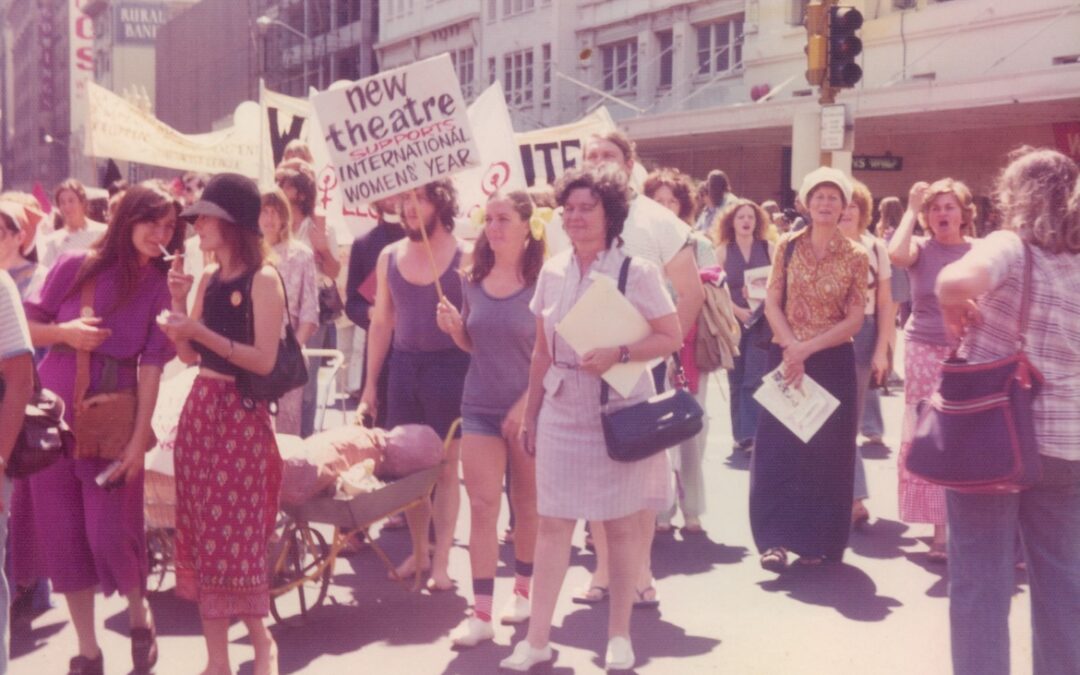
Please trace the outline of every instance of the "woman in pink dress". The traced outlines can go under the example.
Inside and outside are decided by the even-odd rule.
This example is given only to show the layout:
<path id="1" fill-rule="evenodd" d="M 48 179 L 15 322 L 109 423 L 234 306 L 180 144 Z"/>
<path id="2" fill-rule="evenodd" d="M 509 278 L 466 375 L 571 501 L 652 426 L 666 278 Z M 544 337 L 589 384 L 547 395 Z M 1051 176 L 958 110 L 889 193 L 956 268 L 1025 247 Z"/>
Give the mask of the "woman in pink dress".
<path id="1" fill-rule="evenodd" d="M 183 211 L 182 217 L 192 218 L 202 252 L 213 253 L 217 263 L 204 269 L 189 316 L 185 302 L 194 280 L 175 263 L 168 277 L 174 307 L 162 322 L 182 361 L 199 365 L 199 372 L 180 417 L 175 444 L 177 500 L 176 574 L 178 596 L 198 602 L 209 659 L 204 675 L 229 675 L 228 629 L 231 618 L 240 618 L 246 626 L 255 652 L 253 673 L 263 675 L 277 672 L 276 646 L 262 619 L 269 611 L 267 544 L 275 523 L 282 468 L 267 403 L 243 398 L 235 380 L 243 370 L 265 375 L 273 369 L 284 319 L 284 291 L 278 273 L 266 263 L 267 250 L 259 229 L 260 194 L 254 181 L 236 174 L 217 174 L 207 185 L 200 200 Z"/>
<path id="2" fill-rule="evenodd" d="M 527 636 L 500 665 L 521 672 L 552 658 L 549 636 L 554 607 L 567 570 L 572 532 L 578 518 L 602 523 L 609 544 L 610 606 L 606 668 L 630 669 L 636 661 L 628 634 L 636 581 L 645 561 L 640 523 L 644 513 L 666 510 L 672 501 L 669 461 L 666 452 L 629 464 L 609 459 L 600 420 L 601 375 L 618 362 L 645 362 L 674 352 L 682 342 L 679 321 L 657 267 L 637 257 L 630 259 L 625 296 L 650 324 L 651 332 L 646 338 L 620 346 L 592 350 L 580 357 L 554 329 L 601 274 L 617 281 L 626 256 L 621 249 L 621 234 L 629 209 L 630 193 L 623 173 L 605 166 L 569 172 L 561 178 L 556 190 L 558 203 L 563 207 L 563 225 L 573 246 L 545 262 L 530 306 L 537 319 L 537 337 L 532 357 L 522 433 L 526 450 L 536 455 L 538 527 L 530 624 Z M 656 392 L 650 372 L 645 368 L 630 395 L 624 398 L 612 390 L 611 410 L 638 403 Z"/>
<path id="3" fill-rule="evenodd" d="M 942 268 L 964 256 L 972 246 L 966 235 L 973 234 L 975 210 L 970 190 L 961 182 L 946 178 L 929 185 L 924 182 L 915 183 L 910 192 L 907 210 L 889 244 L 889 257 L 893 265 L 908 270 L 911 290 L 912 313 L 906 324 L 904 357 L 905 379 L 905 411 L 902 426 L 899 466 L 899 515 L 902 522 L 933 524 L 934 532 L 929 554 L 930 561 L 943 562 L 947 559 L 945 489 L 917 478 L 905 470 L 905 459 L 913 438 L 918 403 L 932 395 L 940 378 L 942 361 L 949 356 L 957 342 L 946 334 L 940 306 L 934 292 L 935 281 Z M 930 236 L 912 237 L 917 218 L 927 229 Z"/>

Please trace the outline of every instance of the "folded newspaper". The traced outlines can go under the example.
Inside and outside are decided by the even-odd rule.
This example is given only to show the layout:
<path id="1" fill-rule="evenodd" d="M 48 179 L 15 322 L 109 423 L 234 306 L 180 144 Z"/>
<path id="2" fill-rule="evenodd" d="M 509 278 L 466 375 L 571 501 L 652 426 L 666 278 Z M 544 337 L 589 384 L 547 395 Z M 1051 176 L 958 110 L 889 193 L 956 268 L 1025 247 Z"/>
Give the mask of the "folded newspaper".
<path id="1" fill-rule="evenodd" d="M 803 376 L 800 388 L 795 388 L 785 383 L 781 366 L 763 376 L 762 384 L 754 394 L 754 399 L 789 429 L 804 443 L 809 442 L 840 404 L 838 399 L 807 375 Z"/>

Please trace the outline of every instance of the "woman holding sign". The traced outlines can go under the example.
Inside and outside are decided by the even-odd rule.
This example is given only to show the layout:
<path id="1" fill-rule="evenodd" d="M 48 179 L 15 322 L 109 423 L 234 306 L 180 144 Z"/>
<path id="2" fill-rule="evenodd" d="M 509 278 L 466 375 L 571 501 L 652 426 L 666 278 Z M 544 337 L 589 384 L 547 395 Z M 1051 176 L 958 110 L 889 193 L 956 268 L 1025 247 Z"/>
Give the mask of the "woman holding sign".
<path id="1" fill-rule="evenodd" d="M 806 175 L 798 195 L 811 214 L 808 229 L 781 238 L 774 260 L 765 301 L 765 313 L 774 335 L 768 356 L 769 369 L 779 369 L 783 387 L 799 389 L 809 377 L 840 403 L 813 435 L 805 442 L 767 410 L 761 410 L 751 468 L 750 507 L 751 526 L 762 568 L 780 573 L 787 568 L 789 551 L 797 554 L 802 565 L 814 565 L 841 561 L 850 530 L 856 446 L 856 371 L 852 339 L 862 325 L 868 273 L 867 255 L 860 245 L 844 236 L 837 226 L 853 193 L 849 177 L 835 169 L 822 167 Z"/>
<path id="2" fill-rule="evenodd" d="M 571 538 L 577 519 L 597 521 L 605 531 L 610 551 L 610 608 L 606 662 L 607 669 L 630 669 L 636 661 L 628 635 L 636 580 L 643 566 L 640 522 L 644 514 L 666 509 L 671 502 L 670 470 L 666 452 L 629 464 L 609 459 L 600 420 L 600 376 L 617 363 L 642 362 L 669 354 L 681 344 L 681 330 L 674 306 L 657 267 L 639 258 L 631 258 L 625 296 L 649 323 L 651 333 L 639 341 L 577 354 L 555 328 L 602 275 L 614 284 L 627 257 L 621 250 L 621 234 L 629 209 L 630 194 L 624 173 L 603 164 L 593 169 L 570 171 L 559 180 L 556 199 L 563 208 L 563 224 L 573 248 L 553 257 L 543 267 L 530 308 L 536 317 L 536 340 L 531 361 L 525 411 L 521 432 L 525 449 L 536 456 L 538 529 L 529 634 L 500 665 L 508 670 L 523 671 L 552 658 L 549 636 L 554 607 L 567 570 Z M 644 367 L 630 395 L 625 398 L 612 391 L 614 409 L 646 400 L 655 390 L 651 374 Z"/>

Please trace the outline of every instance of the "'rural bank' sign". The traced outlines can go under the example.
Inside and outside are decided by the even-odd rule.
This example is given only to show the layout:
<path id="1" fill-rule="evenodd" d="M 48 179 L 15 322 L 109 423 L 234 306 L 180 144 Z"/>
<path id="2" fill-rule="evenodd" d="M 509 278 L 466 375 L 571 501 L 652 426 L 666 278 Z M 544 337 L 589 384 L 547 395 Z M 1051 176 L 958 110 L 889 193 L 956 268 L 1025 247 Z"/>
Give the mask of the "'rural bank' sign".
<path id="1" fill-rule="evenodd" d="M 168 21 L 168 13 L 166 5 L 137 3 L 122 3 L 114 6 L 115 30 L 116 42 L 127 44 L 154 44 L 158 29 Z"/>

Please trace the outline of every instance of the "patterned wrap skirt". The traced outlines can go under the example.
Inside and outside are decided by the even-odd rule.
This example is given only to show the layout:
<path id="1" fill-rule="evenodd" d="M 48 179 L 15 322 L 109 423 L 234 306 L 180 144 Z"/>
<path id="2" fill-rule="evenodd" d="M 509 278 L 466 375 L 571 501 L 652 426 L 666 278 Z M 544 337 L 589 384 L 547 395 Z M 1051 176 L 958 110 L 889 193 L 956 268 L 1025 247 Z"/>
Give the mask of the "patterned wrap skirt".
<path id="1" fill-rule="evenodd" d="M 270 414 L 265 403 L 246 409 L 233 382 L 198 376 L 186 402 L 179 423 L 175 448 L 175 465 L 177 489 L 177 521 L 176 554 L 177 595 L 197 602 L 203 619 L 266 615 L 269 610 L 267 546 L 275 525 L 283 465 L 275 441 Z"/>
<path id="2" fill-rule="evenodd" d="M 917 406 L 920 401 L 930 398 L 940 382 L 942 363 L 951 353 L 951 347 L 931 344 L 913 340 L 906 340 L 904 353 L 905 379 L 905 405 L 902 429 L 898 473 L 899 518 L 906 523 L 926 523 L 941 525 L 946 523 L 945 489 L 921 479 L 906 471 L 906 458 L 912 443 L 917 417 Z"/>

